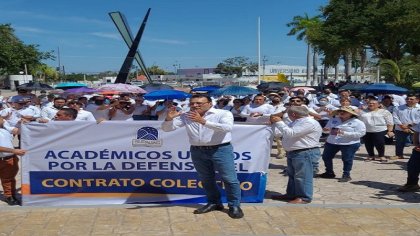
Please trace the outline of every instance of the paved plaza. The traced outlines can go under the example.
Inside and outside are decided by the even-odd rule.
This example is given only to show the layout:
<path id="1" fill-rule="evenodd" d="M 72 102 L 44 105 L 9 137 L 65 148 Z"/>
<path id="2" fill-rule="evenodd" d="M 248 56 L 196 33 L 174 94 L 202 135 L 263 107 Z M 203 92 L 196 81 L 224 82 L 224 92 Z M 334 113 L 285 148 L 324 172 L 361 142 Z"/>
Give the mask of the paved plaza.
<path id="1" fill-rule="evenodd" d="M 244 219 L 235 220 L 228 217 L 227 212 L 217 211 L 201 215 L 191 214 L 198 205 L 115 205 L 48 207 L 37 207 L 7 206 L 5 202 L 0 202 L 0 213 L 3 219 L 0 223 L 0 235 L 122 235 L 313 235 L 420 235 L 420 193 L 400 193 L 395 190 L 406 181 L 405 167 L 412 147 L 405 148 L 406 159 L 382 163 L 375 161 L 365 163 L 366 152 L 363 145 L 356 155 L 352 173 L 352 181 L 343 184 L 334 179 L 315 179 L 313 203 L 303 205 L 293 205 L 269 199 L 272 194 L 285 194 L 287 176 L 282 175 L 286 165 L 286 159 L 275 159 L 275 148 L 272 155 L 264 203 L 256 204 L 242 204 L 245 215 Z M 341 177 L 342 163 L 338 154 L 334 162 L 334 169 L 337 177 Z M 386 156 L 393 156 L 394 146 L 386 145 Z M 321 159 L 320 169 L 322 173 L 324 169 Z"/>
<path id="2" fill-rule="evenodd" d="M 260 204 L 243 204 L 245 218 L 238 220 L 230 219 L 226 212 L 217 211 L 202 215 L 191 214 L 198 205 L 120 205 L 53 207 L 35 207 L 7 206 L 4 202 L 0 202 L 0 212 L 5 220 L 0 221 L 0 235 L 155 235 L 420 235 L 420 193 L 398 193 L 395 189 L 405 182 L 406 174 L 404 169 L 407 159 L 384 163 L 363 161 L 365 151 L 362 147 L 357 154 L 352 173 L 353 181 L 346 183 L 340 183 L 335 179 L 315 179 L 314 201 L 306 205 L 292 205 L 270 199 L 271 194 L 285 193 L 287 177 L 282 174 L 287 160 L 272 157 L 265 200 Z M 338 177 L 342 167 L 339 155 L 334 161 L 336 173 Z M 394 148 L 387 145 L 386 153 L 391 156 Z M 405 153 L 409 155 L 409 147 Z M 321 160 L 321 171 L 323 166 Z"/>

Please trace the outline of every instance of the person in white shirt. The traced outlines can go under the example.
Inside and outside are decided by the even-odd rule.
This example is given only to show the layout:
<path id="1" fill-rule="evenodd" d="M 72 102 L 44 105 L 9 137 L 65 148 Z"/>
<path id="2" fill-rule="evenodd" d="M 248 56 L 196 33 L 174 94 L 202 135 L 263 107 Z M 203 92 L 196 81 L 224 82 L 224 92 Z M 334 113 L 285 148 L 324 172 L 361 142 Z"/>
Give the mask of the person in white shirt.
<path id="1" fill-rule="evenodd" d="M 325 90 L 324 88 L 323 94 L 327 97 L 328 101 L 330 101 L 338 98 L 338 94 L 337 96 L 336 94 L 332 93 L 331 89 L 327 88 Z"/>
<path id="2" fill-rule="evenodd" d="M 234 99 L 233 101 L 233 105 L 230 111 L 233 115 L 234 117 L 234 121 L 242 122 L 246 120 L 246 118 L 241 117 L 240 114 L 242 111 L 244 107 L 244 104 L 242 99 Z"/>
<path id="3" fill-rule="evenodd" d="M 69 108 L 72 108 L 78 111 L 78 112 L 77 116 L 75 120 L 78 121 L 95 121 L 96 123 L 96 120 L 92 113 L 88 111 L 82 109 L 83 105 L 81 102 L 73 100 L 73 101 L 68 102 L 68 104 L 67 104 Z"/>
<path id="4" fill-rule="evenodd" d="M 274 112 L 272 113 L 278 113 L 285 110 L 284 105 L 284 104 L 281 100 L 281 98 L 279 94 L 275 93 L 269 93 L 268 96 L 271 102 L 270 103 L 274 108 Z"/>
<path id="5" fill-rule="evenodd" d="M 23 123 L 29 122 L 34 119 L 39 118 L 39 110 L 29 108 L 27 105 L 30 101 L 29 98 L 20 96 L 14 96 L 11 102 L 11 107 L 6 108 L 0 111 L 0 115 L 5 121 L 3 127 L 11 133 L 15 135 L 19 134 L 21 125 Z"/>
<path id="6" fill-rule="evenodd" d="M 232 107 L 233 106 L 229 105 L 230 101 L 230 99 L 226 97 L 223 97 L 219 98 L 216 102 L 216 103 L 213 107 L 216 109 L 230 110 Z"/>
<path id="7" fill-rule="evenodd" d="M 278 92 L 278 93 L 281 98 L 281 102 L 284 104 L 288 103 L 290 98 L 291 98 L 291 97 L 287 91 L 282 91 Z"/>
<path id="8" fill-rule="evenodd" d="M 156 109 L 156 114 L 158 117 L 159 118 L 157 120 L 161 121 L 165 120 L 165 119 L 170 108 L 175 107 L 177 111 L 183 110 L 181 108 L 177 106 L 177 104 L 172 101 L 174 100 L 166 99 L 165 99 L 163 103 L 163 104 L 157 106 Z"/>
<path id="9" fill-rule="evenodd" d="M 360 138 L 364 136 L 366 132 L 365 124 L 357 118 L 358 114 L 350 107 L 342 107 L 339 109 L 334 111 L 333 113 L 336 117 L 329 120 L 324 130 L 329 130 L 329 135 L 325 144 L 322 156 L 326 170 L 325 173 L 318 175 L 322 178 L 335 178 L 335 174 L 333 170 L 333 159 L 340 150 L 343 163 L 343 174 L 339 181 L 340 182 L 347 182 L 351 180 L 350 172 L 351 172 L 354 157 L 356 152 L 360 146 Z"/>
<path id="10" fill-rule="evenodd" d="M 106 104 L 105 103 L 106 100 L 104 96 L 100 95 L 97 95 L 91 98 L 92 101 L 93 99 L 93 103 L 89 103 L 86 107 L 85 110 L 91 112 L 97 121 L 100 121 L 109 120 L 109 114 L 110 106 Z"/>
<path id="11" fill-rule="evenodd" d="M 133 121 L 133 114 L 135 107 L 130 101 L 124 100 L 118 99 L 120 100 L 116 100 L 111 103 L 111 107 L 109 111 L 109 120 L 118 120 Z"/>
<path id="12" fill-rule="evenodd" d="M 320 145 L 319 140 L 322 133 L 322 129 L 318 122 L 309 116 L 308 108 L 301 106 L 293 106 L 286 110 L 292 122 L 288 126 L 283 122 L 281 117 L 272 115 L 270 119 L 283 134 L 283 145 L 287 153 L 287 171 L 289 178 L 286 193 L 286 195 L 272 196 L 272 199 L 279 200 L 286 200 L 290 203 L 295 204 L 302 204 L 311 202 L 313 198 L 313 193 L 314 159 L 318 160 L 320 155 Z"/>
<path id="13" fill-rule="evenodd" d="M 273 106 L 275 110 L 274 110 L 273 114 L 277 114 L 285 111 L 287 109 L 286 108 L 281 100 L 281 96 L 275 93 L 271 93 L 268 95 L 271 101 L 270 105 L 272 105 Z M 273 141 L 276 143 L 277 154 L 276 158 L 279 159 L 283 159 L 286 155 L 286 153 L 282 145 L 281 138 L 281 132 L 277 128 L 273 127 L 274 131 Z"/>
<path id="14" fill-rule="evenodd" d="M 19 160 L 18 155 L 21 156 L 25 154 L 27 150 L 19 149 L 15 149 L 13 143 L 13 135 L 9 132 L 3 128 L 4 119 L 0 117 L 0 178 L 3 189 L 3 193 L 4 201 L 9 205 L 19 205 L 21 200 L 17 199 L 16 184 L 16 176 L 19 170 Z"/>
<path id="15" fill-rule="evenodd" d="M 393 94 L 389 95 L 393 97 L 393 104 L 394 106 L 398 106 L 405 105 L 406 103 L 406 101 L 404 97 L 399 95 Z"/>
<path id="16" fill-rule="evenodd" d="M 246 122 L 250 122 L 257 123 L 261 124 L 268 123 L 270 115 L 274 113 L 274 108 L 272 105 L 265 103 L 266 98 L 262 95 L 256 95 L 253 100 L 252 104 L 246 105 L 242 111 L 241 116 L 247 118 Z"/>
<path id="17" fill-rule="evenodd" d="M 289 99 L 289 105 L 292 106 L 303 106 L 307 108 L 309 113 L 309 116 L 317 120 L 318 120 L 322 117 L 312 108 L 310 108 L 306 105 L 309 103 L 309 100 L 305 98 L 296 96 Z M 287 114 L 286 109 L 285 109 L 280 113 L 284 113 L 281 116 L 283 117 L 283 121 L 287 124 L 291 123 L 292 122 L 290 118 L 288 116 L 288 112 Z M 279 113 L 274 113 L 277 114 Z"/>
<path id="18" fill-rule="evenodd" d="M 393 104 L 393 98 L 391 96 L 387 95 L 383 96 L 383 97 L 381 101 L 381 104 L 382 108 L 387 110 L 392 113 L 394 109 L 395 106 Z"/>
<path id="19" fill-rule="evenodd" d="M 59 110 L 64 107 L 66 103 L 66 99 L 62 97 L 56 97 L 53 102 L 53 106 L 49 107 L 48 106 L 44 107 L 41 111 L 41 119 L 46 120 L 52 120 L 57 112 Z"/>
<path id="20" fill-rule="evenodd" d="M 207 196 L 208 204 L 195 210 L 193 214 L 201 214 L 216 210 L 223 210 L 223 206 L 220 193 L 215 180 L 215 171 L 217 170 L 224 183 L 229 208 L 228 214 L 231 218 L 238 219 L 243 217 L 244 213 L 240 207 L 241 195 L 240 184 L 235 169 L 233 148 L 231 144 L 231 132 L 233 128 L 233 116 L 231 112 L 225 110 L 213 108 L 211 98 L 206 95 L 196 94 L 191 97 L 189 105 L 191 110 L 186 113 L 177 112 L 174 106 L 168 113 L 165 120 L 162 124 L 162 130 L 168 132 L 185 126 L 191 146 L 191 158 L 195 168 L 202 182 Z"/>
<path id="21" fill-rule="evenodd" d="M 150 118 L 150 107 L 143 101 L 145 101 L 143 96 L 141 95 L 137 95 L 135 98 L 135 102 L 134 106 L 133 117 L 134 120 L 149 120 Z"/>
<path id="22" fill-rule="evenodd" d="M 338 108 L 330 104 L 328 98 L 326 97 L 321 97 L 318 101 L 318 102 L 317 106 L 313 108 L 320 116 L 320 118 L 318 121 L 320 124 L 322 128 L 324 128 L 326 124 L 327 124 L 331 117 L 331 112 L 338 109 Z"/>
<path id="23" fill-rule="evenodd" d="M 365 144 L 366 149 L 368 154 L 367 161 L 375 160 L 374 149 L 375 147 L 379 155 L 377 160 L 382 162 L 386 162 L 387 160 L 384 155 L 385 153 L 385 134 L 389 137 L 394 137 L 393 128 L 393 119 L 392 114 L 388 111 L 384 109 L 380 109 L 379 101 L 374 99 L 370 99 L 368 103 L 367 112 L 362 113 L 360 116 L 360 120 L 365 123 L 366 129 L 366 134 L 363 139 Z"/>
<path id="24" fill-rule="evenodd" d="M 331 104 L 337 107 L 338 107 L 342 106 L 341 101 L 341 99 L 345 98 L 350 100 L 350 105 L 356 107 L 357 109 L 360 105 L 360 101 L 357 98 L 349 96 L 351 95 L 351 92 L 348 90 L 343 90 L 339 92 L 339 98 L 334 100 L 331 100 Z"/>
<path id="25" fill-rule="evenodd" d="M 46 98 L 41 100 L 40 103 L 41 103 L 40 106 L 41 110 L 45 107 L 49 107 L 53 106 L 53 103 L 55 96 L 54 94 L 50 94 L 46 96 Z"/>
<path id="26" fill-rule="evenodd" d="M 411 129 L 414 125 L 420 123 L 420 106 L 418 103 L 419 101 L 415 94 L 408 94 L 406 100 L 406 104 L 395 107 L 392 113 L 395 126 L 395 156 L 390 157 L 391 160 L 400 159 L 404 159 L 403 152 L 408 137 L 414 132 Z"/>

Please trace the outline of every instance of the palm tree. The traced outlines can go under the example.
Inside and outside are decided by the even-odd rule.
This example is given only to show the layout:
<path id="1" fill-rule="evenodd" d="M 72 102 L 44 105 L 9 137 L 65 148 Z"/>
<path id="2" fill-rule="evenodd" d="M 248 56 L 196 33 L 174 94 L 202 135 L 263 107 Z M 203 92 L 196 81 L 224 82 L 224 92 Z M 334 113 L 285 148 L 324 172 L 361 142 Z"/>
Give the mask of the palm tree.
<path id="1" fill-rule="evenodd" d="M 292 27 L 287 35 L 291 36 L 292 35 L 296 35 L 298 41 L 304 40 L 307 44 L 307 86 L 311 80 L 310 75 L 311 53 L 311 48 L 310 37 L 315 34 L 319 27 L 321 23 L 320 16 L 310 17 L 305 12 L 304 16 L 294 16 L 292 22 L 287 23 L 287 27 Z M 313 84 L 314 80 L 310 83 Z M 315 67 L 314 70 L 315 72 Z"/>
<path id="2" fill-rule="evenodd" d="M 379 65 L 382 66 L 388 66 L 393 77 L 395 83 L 401 83 L 401 71 L 399 65 L 394 61 L 390 59 L 382 59 L 379 61 Z"/>

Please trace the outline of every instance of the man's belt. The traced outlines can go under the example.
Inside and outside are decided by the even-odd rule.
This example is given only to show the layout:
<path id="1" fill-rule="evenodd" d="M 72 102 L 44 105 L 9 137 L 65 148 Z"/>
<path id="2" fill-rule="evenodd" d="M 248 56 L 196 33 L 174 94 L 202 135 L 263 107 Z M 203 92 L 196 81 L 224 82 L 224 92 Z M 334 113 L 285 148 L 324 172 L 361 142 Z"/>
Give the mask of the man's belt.
<path id="1" fill-rule="evenodd" d="M 230 145 L 230 142 L 226 142 L 228 143 L 217 144 L 219 145 L 203 146 L 194 146 L 192 145 L 191 147 L 199 149 L 205 149 L 207 150 L 216 149 L 220 147 Z"/>
<path id="2" fill-rule="evenodd" d="M 296 153 L 306 151 L 313 149 L 320 148 L 318 147 L 310 147 L 312 148 L 308 148 L 300 149 L 296 150 L 288 151 L 288 153 Z"/>
<path id="3" fill-rule="evenodd" d="M 12 156 L 0 157 L 0 161 L 4 161 L 12 158 L 16 156 L 14 155 L 10 155 Z"/>

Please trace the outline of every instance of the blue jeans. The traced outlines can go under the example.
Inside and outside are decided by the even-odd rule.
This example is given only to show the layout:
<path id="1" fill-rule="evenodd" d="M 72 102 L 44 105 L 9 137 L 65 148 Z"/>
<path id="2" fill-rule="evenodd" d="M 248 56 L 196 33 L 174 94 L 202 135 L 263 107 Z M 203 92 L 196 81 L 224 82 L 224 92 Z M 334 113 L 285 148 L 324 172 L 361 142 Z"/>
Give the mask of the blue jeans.
<path id="1" fill-rule="evenodd" d="M 309 202 L 312 201 L 313 195 L 313 179 L 314 161 L 319 160 L 320 152 L 319 148 L 312 149 L 301 151 L 292 151 L 287 153 L 287 172 L 289 177 L 287 186 L 286 195 L 292 197 L 297 198 L 301 198 L 304 200 Z"/>
<path id="2" fill-rule="evenodd" d="M 233 148 L 231 144 L 226 146 L 223 146 L 212 149 L 202 149 L 191 146 L 190 148 L 192 161 L 197 172 L 202 182 L 207 197 L 208 203 L 215 204 L 221 204 L 221 195 L 218 187 L 216 183 L 216 175 L 215 171 L 219 171 L 218 172 L 223 181 L 225 188 L 228 206 L 240 206 L 241 196 L 240 183 L 237 177 L 234 160 Z"/>
<path id="3" fill-rule="evenodd" d="M 409 160 L 407 164 L 407 174 L 408 172 L 407 183 L 409 185 L 414 185 L 418 184 L 419 180 L 420 168 L 420 152 L 413 150 Z"/>
<path id="4" fill-rule="evenodd" d="M 333 159 L 338 152 L 339 151 L 341 151 L 342 158 L 343 164 L 343 176 L 350 176 L 350 171 L 352 170 L 353 160 L 356 152 L 359 148 L 361 143 L 357 143 L 348 145 L 339 145 L 327 143 L 325 143 L 324 150 L 322 156 L 323 161 L 326 168 L 326 173 L 334 173 L 333 168 Z"/>
<path id="5" fill-rule="evenodd" d="M 395 131 L 395 155 L 398 156 L 402 157 L 403 156 L 403 152 L 406 142 L 407 144 L 407 139 L 410 135 L 411 134 L 402 131 L 396 130 Z"/>

